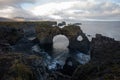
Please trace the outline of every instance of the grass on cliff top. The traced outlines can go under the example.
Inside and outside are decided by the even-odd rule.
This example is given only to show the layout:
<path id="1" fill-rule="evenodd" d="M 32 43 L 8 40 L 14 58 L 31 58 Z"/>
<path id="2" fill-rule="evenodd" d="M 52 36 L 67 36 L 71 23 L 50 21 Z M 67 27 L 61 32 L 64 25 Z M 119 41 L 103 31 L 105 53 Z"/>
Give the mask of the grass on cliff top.
<path id="1" fill-rule="evenodd" d="M 74 73 L 72 77 L 72 80 L 81 80 L 79 79 L 84 80 L 100 80 L 98 79 L 103 80 L 120 80 L 120 63 L 108 62 L 110 63 L 98 64 L 89 63 L 82 66 L 79 66 Z"/>
<path id="2" fill-rule="evenodd" d="M 41 60 L 41 57 L 36 55 L 25 55 L 22 53 L 14 53 L 10 52 L 8 53 L 0 54 L 0 80 L 32 80 L 36 78 L 34 75 L 34 72 L 31 66 L 31 64 L 35 62 L 37 60 Z"/>

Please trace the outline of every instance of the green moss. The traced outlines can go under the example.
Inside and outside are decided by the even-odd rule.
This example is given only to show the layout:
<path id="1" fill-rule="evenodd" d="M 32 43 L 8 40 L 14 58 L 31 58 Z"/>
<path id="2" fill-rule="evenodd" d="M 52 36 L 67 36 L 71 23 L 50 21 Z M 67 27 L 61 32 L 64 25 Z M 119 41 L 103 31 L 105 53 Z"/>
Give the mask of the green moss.
<path id="1" fill-rule="evenodd" d="M 10 68 L 10 72 L 14 73 L 16 73 L 12 75 L 18 80 L 24 80 L 22 79 L 26 80 L 30 80 L 30 79 L 32 76 L 33 75 L 32 72 L 31 68 L 29 66 L 22 63 L 19 63 L 21 62 L 17 59 L 16 59 Z"/>
<path id="2" fill-rule="evenodd" d="M 109 62 L 111 63 L 108 62 L 107 63 L 99 64 L 97 64 L 89 63 L 82 66 L 79 66 L 75 71 L 72 77 L 73 79 L 71 80 L 80 80 L 78 79 L 85 80 L 94 80 L 98 79 L 107 80 L 119 80 L 120 78 L 120 73 L 119 75 L 120 71 L 120 64 L 118 63 L 113 63 Z"/>

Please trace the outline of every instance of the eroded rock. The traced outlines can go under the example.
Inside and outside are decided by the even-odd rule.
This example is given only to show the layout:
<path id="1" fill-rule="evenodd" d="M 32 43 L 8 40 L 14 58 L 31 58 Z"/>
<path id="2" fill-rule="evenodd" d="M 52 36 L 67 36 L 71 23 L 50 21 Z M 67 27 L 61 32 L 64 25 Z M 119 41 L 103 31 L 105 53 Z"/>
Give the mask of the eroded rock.
<path id="1" fill-rule="evenodd" d="M 91 46 L 91 61 L 99 61 L 100 63 L 105 61 L 114 60 L 112 61 L 116 60 L 120 60 L 120 41 L 116 41 L 112 38 L 106 37 L 99 34 L 97 34 L 95 38 L 92 39 Z"/>
<path id="2" fill-rule="evenodd" d="M 38 39 L 40 40 L 40 44 L 44 44 L 42 45 L 48 44 L 52 45 L 53 43 L 53 37 L 60 34 L 63 35 L 64 35 L 69 39 L 70 45 L 69 43 L 69 48 L 80 51 L 81 52 L 88 54 L 89 48 L 89 41 L 85 34 L 83 33 L 79 26 L 72 25 L 66 26 L 63 28 L 56 27 L 52 27 L 52 25 L 50 26 L 38 26 L 36 27 L 37 35 Z M 80 41 L 77 40 L 78 36 L 81 36 L 82 38 L 82 40 Z"/>

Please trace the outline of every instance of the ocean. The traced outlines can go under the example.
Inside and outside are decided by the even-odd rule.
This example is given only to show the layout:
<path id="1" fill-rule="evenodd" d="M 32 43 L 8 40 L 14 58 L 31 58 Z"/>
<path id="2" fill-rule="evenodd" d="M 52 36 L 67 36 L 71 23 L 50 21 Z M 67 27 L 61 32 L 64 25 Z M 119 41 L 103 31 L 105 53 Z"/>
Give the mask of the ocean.
<path id="1" fill-rule="evenodd" d="M 120 21 L 81 21 L 82 25 L 80 25 L 80 26 L 84 33 L 88 34 L 86 35 L 91 35 L 93 38 L 95 35 L 96 34 L 102 34 L 104 36 L 110 37 L 115 39 L 116 40 L 120 41 Z"/>

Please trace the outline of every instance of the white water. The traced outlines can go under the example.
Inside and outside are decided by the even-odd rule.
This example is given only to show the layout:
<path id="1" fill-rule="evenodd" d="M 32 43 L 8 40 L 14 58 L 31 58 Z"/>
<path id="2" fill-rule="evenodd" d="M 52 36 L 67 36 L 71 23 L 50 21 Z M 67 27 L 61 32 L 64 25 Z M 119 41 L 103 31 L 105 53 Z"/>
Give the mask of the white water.
<path id="1" fill-rule="evenodd" d="M 61 65 L 62 67 L 65 63 L 65 62 L 69 55 L 68 52 L 69 54 L 69 49 L 67 48 L 69 44 L 69 41 L 66 36 L 62 35 L 58 35 L 54 37 L 53 40 L 53 48 L 52 61 L 50 65 L 49 64 L 49 69 L 55 69 L 57 64 Z"/>
<path id="2" fill-rule="evenodd" d="M 51 69 L 57 69 L 57 65 L 58 63 L 61 67 L 62 68 L 65 63 L 65 62 L 69 56 L 71 56 L 71 54 L 69 54 L 69 49 L 67 48 L 69 44 L 69 41 L 66 36 L 62 35 L 58 35 L 54 37 L 53 40 L 53 54 L 51 58 L 52 59 L 50 63 L 49 64 L 48 68 Z M 85 64 L 85 63 L 89 62 L 90 58 L 90 55 L 85 54 L 80 52 L 78 52 L 74 53 L 74 55 L 72 57 L 73 58 L 78 62 L 81 64 Z M 69 62 L 69 64 L 71 67 L 73 63 L 74 64 L 75 63 Z M 80 38 L 79 36 L 79 40 L 82 40 L 81 36 Z"/>

